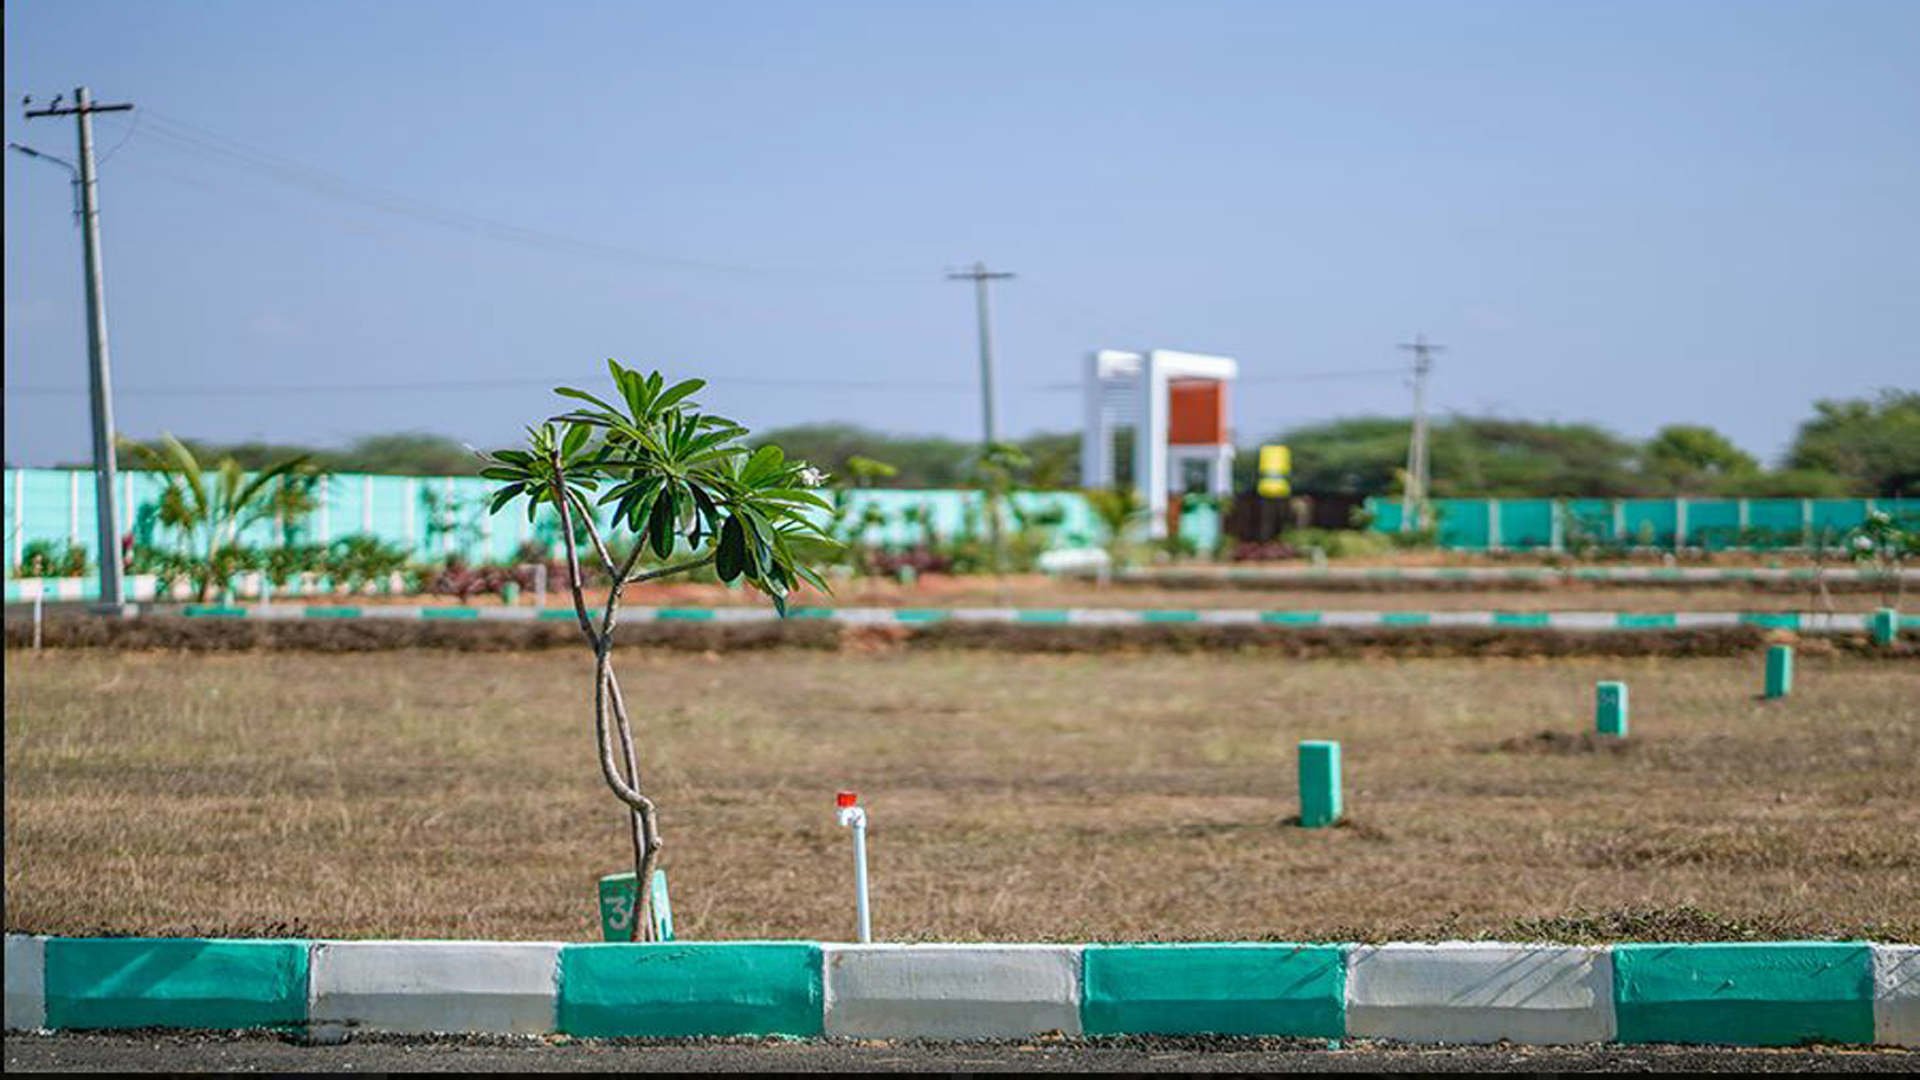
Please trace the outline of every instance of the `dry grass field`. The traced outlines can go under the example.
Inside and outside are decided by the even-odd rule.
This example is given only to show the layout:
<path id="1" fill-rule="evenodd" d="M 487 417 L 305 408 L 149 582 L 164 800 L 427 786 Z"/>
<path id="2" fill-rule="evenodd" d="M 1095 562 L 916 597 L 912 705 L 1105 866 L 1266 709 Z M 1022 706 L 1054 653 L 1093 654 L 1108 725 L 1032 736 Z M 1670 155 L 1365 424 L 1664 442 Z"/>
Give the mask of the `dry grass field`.
<path id="1" fill-rule="evenodd" d="M 808 937 L 844 941 L 851 933 L 849 839 L 833 822 L 833 791 L 857 787 L 870 807 L 876 934 L 891 940 L 1333 939 L 1444 936 L 1920 935 L 1920 667 L 1909 661 L 1803 655 L 1791 699 L 1761 702 L 1759 657 L 1282 661 L 1250 654 L 1040 655 L 884 648 L 828 653 L 786 649 L 720 656 L 627 649 L 620 663 L 641 724 L 647 779 L 661 805 L 679 931 L 684 938 Z M 595 877 L 624 867 L 625 827 L 593 766 L 585 651 L 212 654 L 14 649 L 5 656 L 6 929 L 44 932 L 593 939 Z M 1307 737 L 1344 742 L 1349 825 L 1320 831 L 1295 828 L 1294 743 Z M 1589 741 L 1593 682 L 1603 677 L 1631 682 L 1634 736 L 1622 747 Z"/>

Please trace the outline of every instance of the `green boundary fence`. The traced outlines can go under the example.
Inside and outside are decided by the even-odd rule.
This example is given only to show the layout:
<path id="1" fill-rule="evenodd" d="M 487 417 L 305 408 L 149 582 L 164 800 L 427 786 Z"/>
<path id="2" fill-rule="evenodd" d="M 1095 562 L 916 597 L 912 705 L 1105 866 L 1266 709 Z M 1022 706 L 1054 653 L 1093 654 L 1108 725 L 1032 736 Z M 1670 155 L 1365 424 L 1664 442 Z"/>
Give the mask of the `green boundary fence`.
<path id="1" fill-rule="evenodd" d="M 239 539 L 253 546 L 270 547 L 284 542 L 325 543 L 351 534 L 370 534 L 409 552 L 418 561 L 436 561 L 456 553 L 475 563 L 503 562 L 529 541 L 558 546 L 560 538 L 557 517 L 546 508 L 530 523 L 523 509 L 488 515 L 485 504 L 496 484 L 480 477 L 423 477 L 338 473 L 323 477 L 315 493 L 319 508 L 293 530 L 282 529 L 269 520 L 247 529 Z M 83 470 L 8 469 L 0 493 L 6 525 L 5 575 L 11 580 L 25 545 L 38 541 L 84 544 L 95 561 L 96 496 L 91 472 Z M 862 490 L 849 493 L 849 521 L 859 521 L 871 509 L 880 518 L 861 533 L 863 543 L 906 547 L 921 541 L 929 528 L 950 539 L 980 520 L 983 498 L 978 491 L 944 490 Z M 1058 547 L 1083 547 L 1103 541 L 1104 529 L 1078 491 L 1016 492 L 1011 503 L 1019 513 L 1055 515 L 1054 540 Z M 119 473 L 121 527 L 141 544 L 175 545 L 179 538 L 153 521 L 166 480 L 161 473 L 126 471 Z M 1205 506 L 1183 513 L 1180 531 L 1201 550 L 1209 548 L 1219 533 L 1218 515 Z"/>
<path id="2" fill-rule="evenodd" d="M 1443 547 L 1474 550 L 1533 549 L 1563 550 L 1593 544 L 1618 547 L 1791 548 L 1832 541 L 1878 509 L 1920 528 L 1920 499 L 1882 499 L 1580 499 L 1445 498 L 1432 501 L 1439 542 Z M 1373 532 L 1399 532 L 1404 508 L 1398 499 L 1374 497 L 1365 501 Z"/>

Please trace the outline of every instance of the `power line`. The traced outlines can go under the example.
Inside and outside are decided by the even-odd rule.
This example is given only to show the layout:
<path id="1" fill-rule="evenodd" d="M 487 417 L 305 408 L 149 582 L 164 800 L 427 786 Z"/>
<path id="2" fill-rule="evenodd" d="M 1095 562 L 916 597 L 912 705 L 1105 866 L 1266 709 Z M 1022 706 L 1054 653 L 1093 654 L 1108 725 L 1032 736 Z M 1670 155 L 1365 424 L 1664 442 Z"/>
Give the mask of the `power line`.
<path id="1" fill-rule="evenodd" d="M 684 257 L 566 236 L 440 206 L 400 191 L 361 181 L 249 145 L 162 112 L 154 112 L 142 130 L 142 137 L 155 136 L 165 148 L 227 165 L 306 191 L 371 209 L 520 246 L 554 252 L 682 269 L 756 276 L 870 284 L 929 280 L 929 272 L 912 268 L 834 270 L 811 266 L 756 265 Z"/>

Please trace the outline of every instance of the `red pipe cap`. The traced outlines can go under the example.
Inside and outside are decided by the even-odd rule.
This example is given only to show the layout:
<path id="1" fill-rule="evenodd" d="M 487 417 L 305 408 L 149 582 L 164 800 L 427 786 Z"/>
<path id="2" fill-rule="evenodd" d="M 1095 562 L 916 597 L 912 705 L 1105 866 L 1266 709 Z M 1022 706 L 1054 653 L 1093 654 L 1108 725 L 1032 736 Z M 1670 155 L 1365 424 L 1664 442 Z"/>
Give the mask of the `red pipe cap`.
<path id="1" fill-rule="evenodd" d="M 838 792 L 836 800 L 838 808 L 848 808 L 856 805 L 858 798 L 857 792 L 844 790 Z"/>

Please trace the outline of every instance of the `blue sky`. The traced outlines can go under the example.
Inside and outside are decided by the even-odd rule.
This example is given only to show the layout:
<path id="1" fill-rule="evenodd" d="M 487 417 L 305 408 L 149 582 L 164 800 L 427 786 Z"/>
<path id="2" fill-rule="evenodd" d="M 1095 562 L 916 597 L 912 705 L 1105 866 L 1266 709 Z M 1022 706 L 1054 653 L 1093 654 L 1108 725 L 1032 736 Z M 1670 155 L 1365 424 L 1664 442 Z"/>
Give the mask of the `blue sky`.
<path id="1" fill-rule="evenodd" d="M 1393 368 L 1416 331 L 1448 344 L 1433 385 L 1439 410 L 1596 422 L 1635 436 L 1671 422 L 1709 422 L 1768 459 L 1783 449 L 1814 399 L 1917 384 L 1913 320 L 1920 280 L 1920 4 L 1902 0 L 1255 2 L 477 2 L 16 0 L 5 7 L 6 137 L 70 157 L 71 121 L 21 121 L 17 102 L 86 86 L 139 110 L 97 122 L 118 417 L 124 432 L 335 443 L 361 434 L 416 428 L 497 444 L 549 410 L 546 382 L 593 380 L 605 356 L 712 380 L 708 403 L 756 427 L 836 418 L 899 431 L 973 435 L 979 427 L 971 295 L 943 271 L 980 258 L 1021 275 L 995 288 L 1003 428 L 1015 433 L 1076 426 L 1080 359 L 1093 347 L 1168 347 L 1234 355 L 1244 367 L 1233 421 L 1244 444 L 1301 421 L 1409 408 L 1399 376 L 1298 377 Z M 82 459 L 87 450 L 82 278 L 65 174 L 44 163 L 5 155 L 5 457 L 15 465 Z"/>

